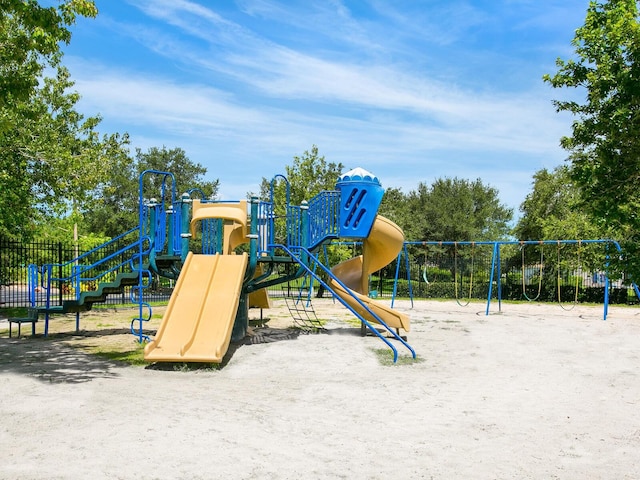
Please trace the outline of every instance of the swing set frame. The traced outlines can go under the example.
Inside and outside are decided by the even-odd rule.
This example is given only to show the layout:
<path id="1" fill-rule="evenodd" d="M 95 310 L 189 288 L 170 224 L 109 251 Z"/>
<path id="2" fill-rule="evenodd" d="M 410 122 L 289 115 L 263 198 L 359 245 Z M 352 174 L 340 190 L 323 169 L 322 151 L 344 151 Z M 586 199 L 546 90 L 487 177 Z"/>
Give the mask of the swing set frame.
<path id="1" fill-rule="evenodd" d="M 592 244 L 608 244 L 613 246 L 618 253 L 622 253 L 622 249 L 617 241 L 609 239 L 594 239 L 592 240 L 543 240 L 521 241 L 462 241 L 458 242 L 450 241 L 437 241 L 405 242 L 403 249 L 398 255 L 393 295 L 391 305 L 393 307 L 397 289 L 397 285 L 402 255 L 405 257 L 407 277 L 411 303 L 413 307 L 413 291 L 410 272 L 409 257 L 407 247 L 411 245 L 418 246 L 453 246 L 455 250 L 460 245 L 469 245 L 474 246 L 485 245 L 492 246 L 492 254 L 489 285 L 486 304 L 485 315 L 490 315 L 492 298 L 494 294 L 494 283 L 498 306 L 498 312 L 502 312 L 502 290 L 501 281 L 495 281 L 502 277 L 500 255 L 502 246 L 509 245 L 517 245 L 523 248 L 527 245 L 556 245 L 558 258 L 556 277 L 558 302 L 563 309 L 568 310 L 573 309 L 577 303 L 578 295 L 579 279 L 576 275 L 575 295 L 572 308 L 567 308 L 562 305 L 561 299 L 560 258 L 560 248 L 564 245 L 578 245 L 578 263 L 580 263 L 580 251 L 583 245 Z M 608 314 L 610 282 L 605 266 L 603 320 L 606 320 Z M 634 282 L 632 286 L 636 295 L 640 300 L 640 290 Z M 456 302 L 458 299 L 457 280 L 456 276 Z M 470 288 L 472 289 L 472 280 L 470 279 Z M 540 283 L 542 278 L 540 273 Z M 460 305 L 465 306 L 459 301 Z"/>

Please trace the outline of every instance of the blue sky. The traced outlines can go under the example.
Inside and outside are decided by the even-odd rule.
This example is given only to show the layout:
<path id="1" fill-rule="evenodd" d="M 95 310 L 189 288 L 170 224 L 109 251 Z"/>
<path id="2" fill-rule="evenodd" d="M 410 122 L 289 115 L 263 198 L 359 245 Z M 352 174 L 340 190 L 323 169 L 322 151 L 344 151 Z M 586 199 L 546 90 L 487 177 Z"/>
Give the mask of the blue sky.
<path id="1" fill-rule="evenodd" d="M 571 116 L 556 113 L 551 101 L 568 95 L 541 82 L 542 74 L 555 72 L 555 59 L 571 57 L 573 32 L 583 23 L 589 0 L 317 0 L 95 0 L 100 12 L 96 19 L 82 19 L 74 26 L 72 42 L 65 50 L 65 59 L 82 99 L 78 108 L 87 115 L 102 114 L 102 133 L 129 132 L 133 147 L 181 147 L 191 160 L 208 168 L 208 179 L 219 178 L 221 199 L 245 199 L 247 192 L 257 192 L 260 180 L 284 172 L 284 166 L 315 144 L 329 162 L 343 163 L 346 169 L 362 167 L 378 175 L 384 187 L 399 187 L 406 193 L 417 188 L 419 181 L 430 185 L 436 178 L 455 177 L 481 181 L 499 190 L 501 202 L 517 211 L 530 189 L 534 172 L 561 164 L 567 155 L 559 146 L 560 136 L 570 133 Z"/>

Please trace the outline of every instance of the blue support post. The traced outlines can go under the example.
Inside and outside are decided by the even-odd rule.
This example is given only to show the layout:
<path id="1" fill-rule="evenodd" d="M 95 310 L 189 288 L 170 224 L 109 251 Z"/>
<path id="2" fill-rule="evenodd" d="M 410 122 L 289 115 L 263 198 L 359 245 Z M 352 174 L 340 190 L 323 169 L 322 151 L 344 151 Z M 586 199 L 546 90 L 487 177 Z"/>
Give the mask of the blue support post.
<path id="1" fill-rule="evenodd" d="M 398 253 L 398 255 L 396 259 L 396 265 L 395 276 L 396 280 L 399 276 L 399 272 L 400 264 L 401 253 Z M 397 292 L 397 281 L 394 281 L 394 284 L 392 296 L 391 306 L 393 309 L 395 299 Z"/>
<path id="2" fill-rule="evenodd" d="M 167 218 L 168 237 L 167 246 L 167 255 L 172 256 L 174 255 L 174 220 L 173 222 L 174 216 L 174 209 L 172 204 L 171 207 L 165 211 Z"/>
<path id="3" fill-rule="evenodd" d="M 156 246 L 157 228 L 157 206 L 158 204 L 156 198 L 151 198 L 149 203 L 146 206 L 148 210 L 149 214 L 148 224 L 149 234 L 150 239 L 154 242 L 153 249 L 154 251 Z"/>
<path id="4" fill-rule="evenodd" d="M 606 321 L 608 313 L 609 295 L 609 279 L 608 274 L 605 274 L 605 284 L 604 299 L 604 303 L 603 320 L 605 320 Z"/>
<path id="5" fill-rule="evenodd" d="M 36 307 L 36 289 L 38 286 L 38 269 L 37 265 L 33 264 L 28 264 L 28 282 L 29 302 L 31 307 Z"/>
<path id="6" fill-rule="evenodd" d="M 309 205 L 307 201 L 303 200 L 300 207 L 301 221 L 301 231 L 299 236 L 300 240 L 300 245 L 306 249 L 309 247 L 310 235 L 310 218 Z M 309 275 L 309 281 L 307 303 L 308 305 L 310 302 L 313 289 L 314 277 Z M 308 256 L 304 252 L 302 259 L 306 262 L 309 262 Z"/>
<path id="7" fill-rule="evenodd" d="M 406 247 L 406 244 L 403 244 L 403 250 L 405 258 L 405 263 L 407 275 L 407 278 L 409 294 L 411 302 L 411 306 L 413 309 L 414 304 L 413 299 L 413 293 L 410 272 L 410 267 L 409 260 L 408 251 Z"/>
<path id="8" fill-rule="evenodd" d="M 497 257 L 496 251 L 498 248 L 498 242 L 494 243 L 492 259 L 491 267 L 491 271 L 488 291 L 486 311 L 486 315 L 489 315 L 490 305 L 491 300 L 493 283 L 495 268 L 496 257 Z"/>
<path id="9" fill-rule="evenodd" d="M 184 193 L 181 198 L 181 225 L 180 232 L 181 240 L 181 259 L 183 262 L 185 261 L 189 251 L 190 227 L 189 209 L 192 201 L 191 200 L 188 193 Z"/>
<path id="10" fill-rule="evenodd" d="M 497 289 L 498 303 L 499 307 L 498 311 L 501 312 L 501 297 L 502 293 L 501 270 L 500 245 L 497 241 L 494 246 L 497 257 Z"/>

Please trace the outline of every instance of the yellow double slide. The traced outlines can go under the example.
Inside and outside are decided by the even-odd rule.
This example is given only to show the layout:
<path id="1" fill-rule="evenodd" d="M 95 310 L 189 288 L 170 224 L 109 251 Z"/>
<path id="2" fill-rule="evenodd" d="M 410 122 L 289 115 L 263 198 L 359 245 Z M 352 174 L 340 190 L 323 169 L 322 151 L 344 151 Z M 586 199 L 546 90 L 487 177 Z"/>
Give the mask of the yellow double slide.
<path id="1" fill-rule="evenodd" d="M 189 253 L 186 259 L 159 328 L 153 340 L 145 348 L 144 359 L 151 362 L 221 362 L 228 349 L 239 302 L 248 261 L 247 254 L 232 255 L 234 247 L 246 241 L 247 223 L 247 201 L 231 204 L 202 204 L 195 200 L 190 228 L 194 236 L 197 222 L 207 219 L 222 219 L 224 232 L 223 254 L 205 255 Z"/>

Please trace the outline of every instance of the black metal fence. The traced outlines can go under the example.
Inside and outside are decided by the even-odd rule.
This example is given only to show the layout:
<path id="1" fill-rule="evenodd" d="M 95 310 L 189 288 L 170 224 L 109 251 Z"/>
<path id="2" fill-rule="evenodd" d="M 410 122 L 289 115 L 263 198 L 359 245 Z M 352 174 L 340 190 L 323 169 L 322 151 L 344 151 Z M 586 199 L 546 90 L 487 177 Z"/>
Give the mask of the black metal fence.
<path id="1" fill-rule="evenodd" d="M 457 244 L 443 245 L 408 246 L 399 263 L 394 262 L 370 277 L 370 294 L 375 297 L 384 298 L 412 296 L 416 299 L 430 299 L 487 300 L 490 287 L 493 298 L 497 298 L 499 284 L 502 300 L 534 300 L 544 302 L 575 302 L 604 303 L 607 257 L 610 253 L 606 244 L 580 245 L 553 245 L 503 246 L 499 259 L 499 265 L 494 264 L 493 245 Z M 23 307 L 29 304 L 28 281 L 28 264 L 64 264 L 84 253 L 68 243 L 40 241 L 23 243 L 0 238 L 0 307 Z M 309 285 L 313 285 L 312 296 L 326 295 L 317 281 L 302 278 L 294 281 L 272 286 L 269 290 L 271 296 L 296 296 L 308 294 Z M 639 302 L 633 290 L 619 279 L 608 282 L 609 303 L 619 304 Z M 154 280 L 152 288 L 145 290 L 145 301 L 160 302 L 167 301 L 172 291 L 173 281 L 159 278 Z M 130 291 L 127 287 L 123 293 L 109 296 L 107 303 L 126 304 L 130 302 Z M 65 277 L 62 266 L 54 274 L 61 278 Z M 59 285 L 57 295 L 64 295 L 64 286 Z M 44 299 L 44 292 L 39 292 L 37 300 Z"/>
<path id="2" fill-rule="evenodd" d="M 30 301 L 28 288 L 29 276 L 28 268 L 30 264 L 41 266 L 47 264 L 55 265 L 52 275 L 62 280 L 70 276 L 70 262 L 79 256 L 88 253 L 78 248 L 71 243 L 45 241 L 17 242 L 0 237 L 0 308 L 23 307 L 28 306 Z M 154 279 L 152 287 L 144 291 L 144 301 L 159 302 L 167 301 L 170 296 L 173 284 L 169 279 Z M 56 281 L 53 287 L 52 298 L 53 302 L 60 302 L 71 295 L 67 282 L 61 281 Z M 131 287 L 125 287 L 122 293 L 109 295 L 105 304 L 126 304 L 131 302 Z M 36 304 L 44 303 L 46 293 L 43 288 L 36 288 Z M 89 262 L 96 261 L 89 255 L 85 260 Z M 122 246 L 113 244 L 114 252 Z M 102 252 L 101 256 L 109 253 Z"/>

